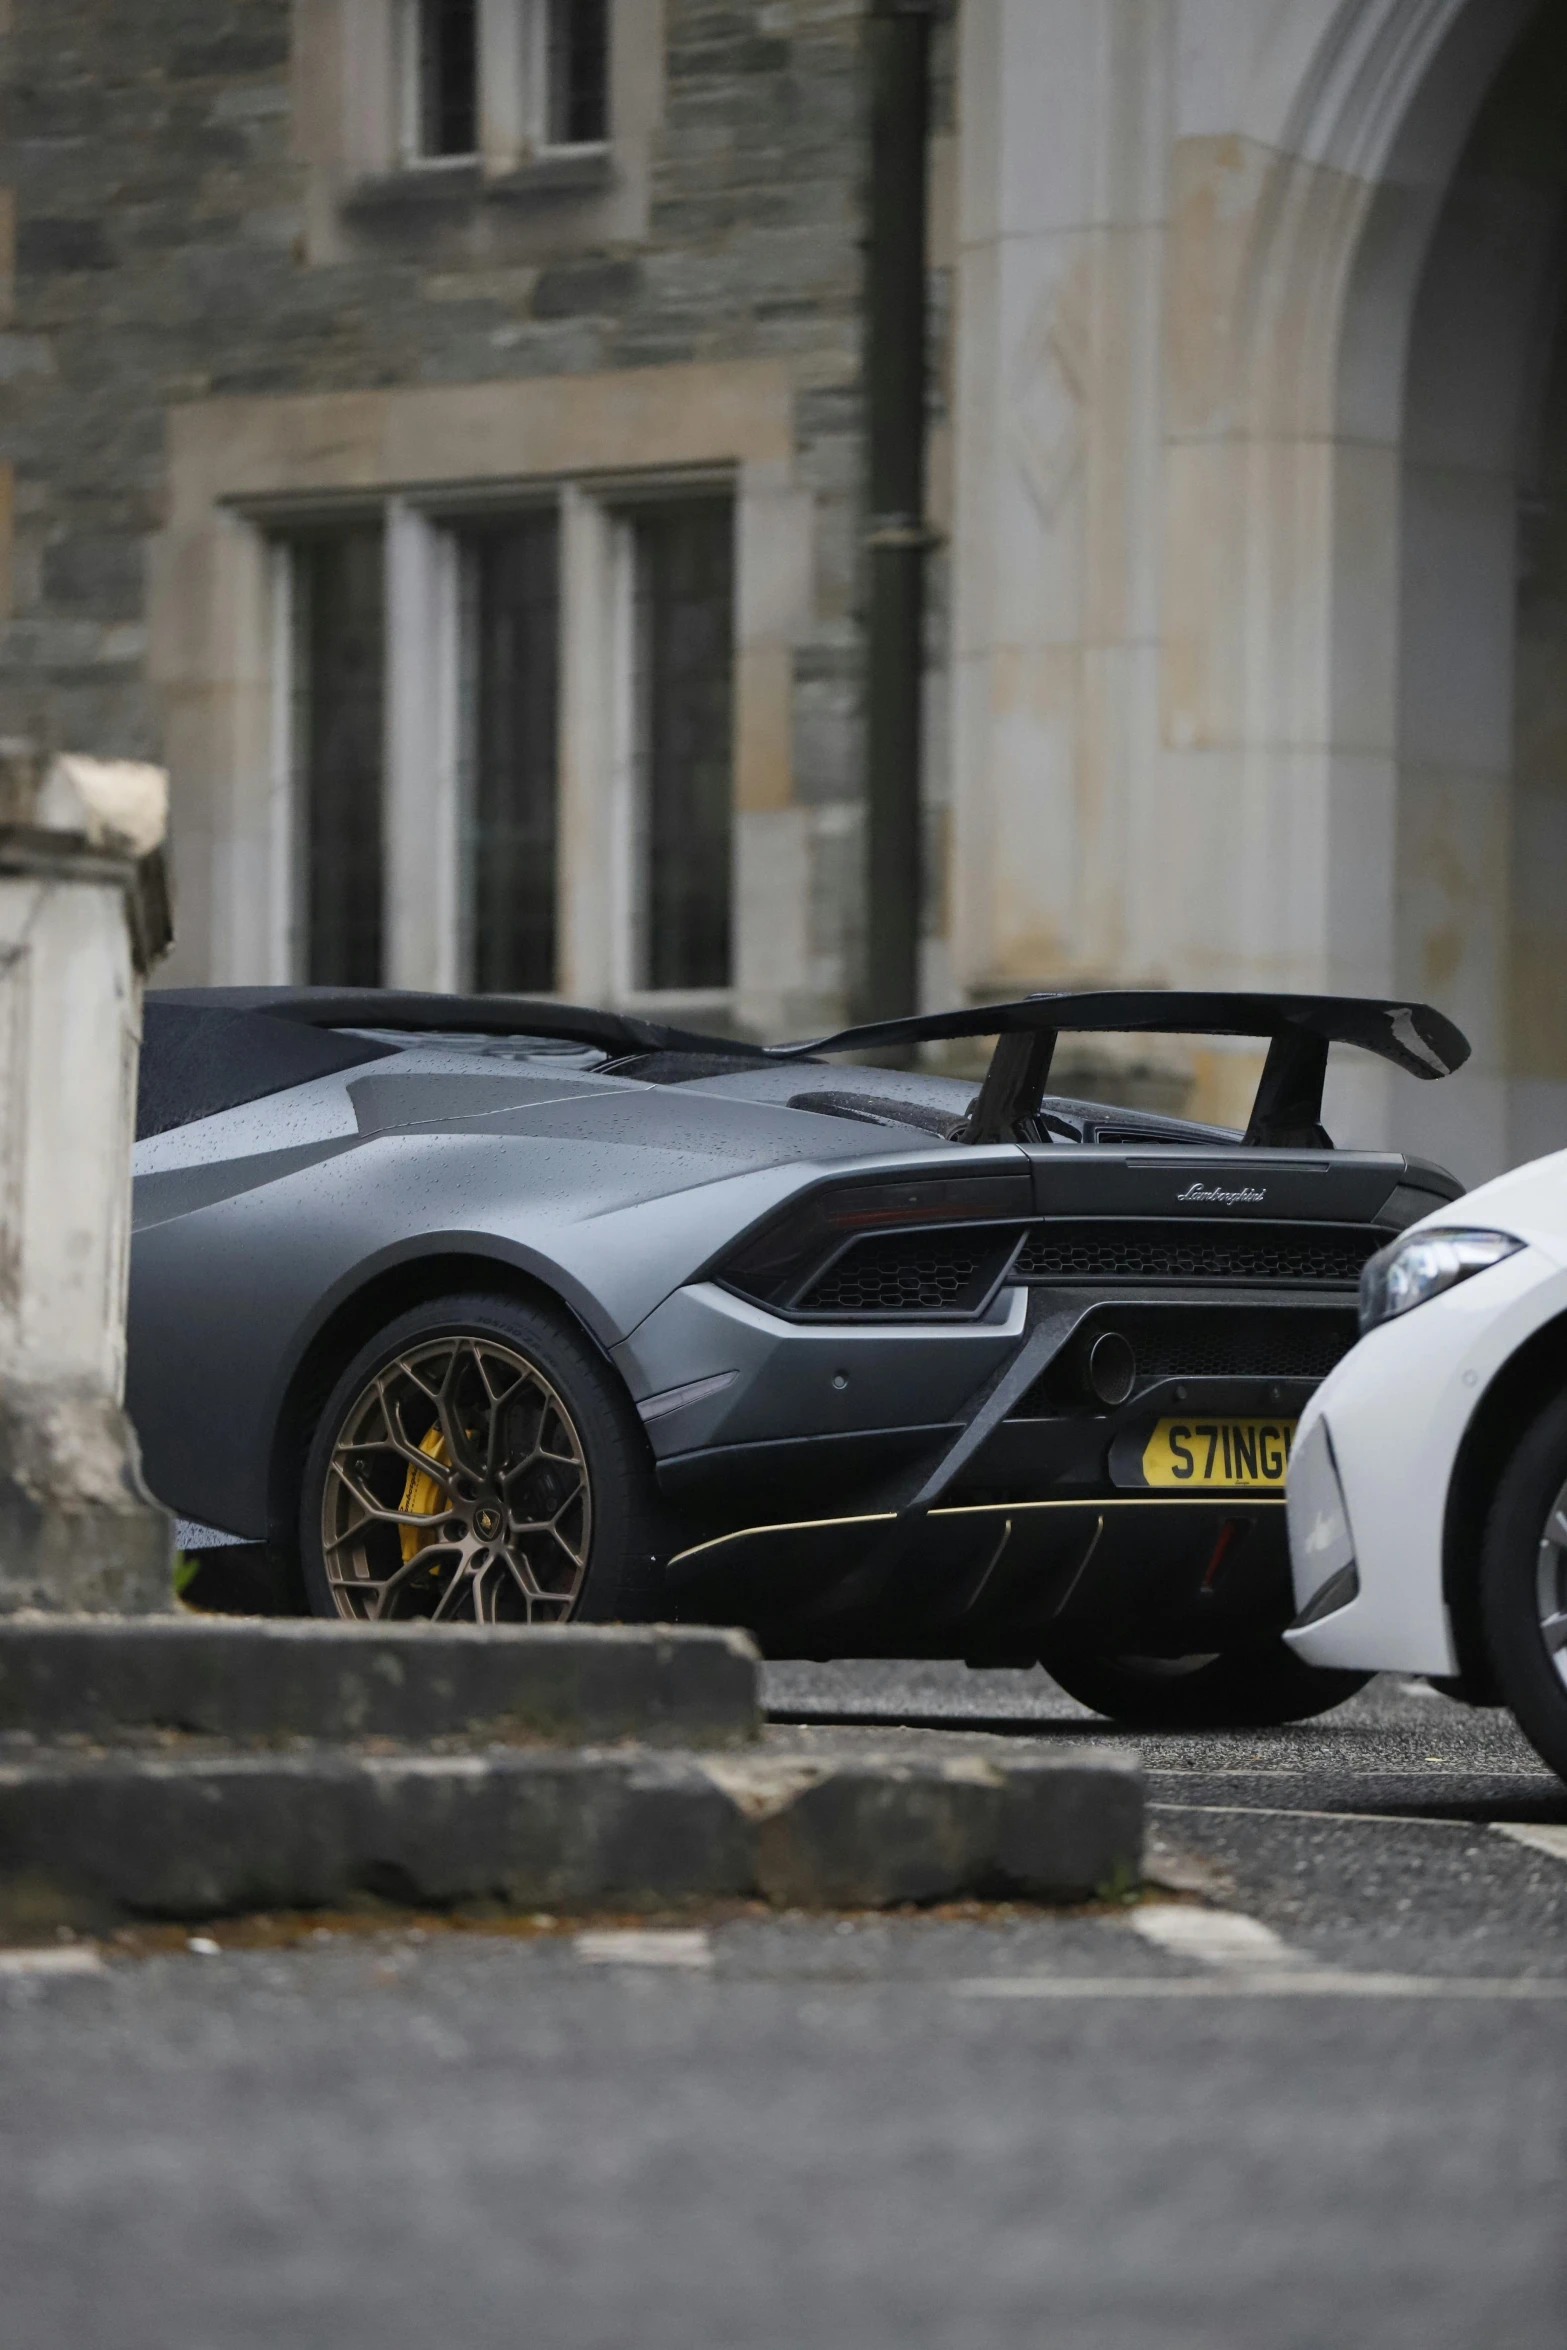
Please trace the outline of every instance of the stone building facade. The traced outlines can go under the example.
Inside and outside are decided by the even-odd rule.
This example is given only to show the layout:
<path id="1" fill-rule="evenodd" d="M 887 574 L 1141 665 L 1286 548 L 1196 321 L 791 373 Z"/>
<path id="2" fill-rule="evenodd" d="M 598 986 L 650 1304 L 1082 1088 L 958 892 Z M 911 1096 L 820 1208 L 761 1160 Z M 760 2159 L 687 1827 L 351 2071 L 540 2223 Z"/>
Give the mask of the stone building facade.
<path id="1" fill-rule="evenodd" d="M 861 913 L 863 0 L 453 0 L 433 49 L 425 0 L 0 0 L 7 113 L 0 245 L 0 726 L 171 760 L 182 978 L 376 975 L 408 985 L 527 983 L 781 1034 L 837 1013 L 851 994 Z M 1546 0 L 960 0 L 939 42 L 931 169 L 933 589 L 927 705 L 926 989 L 932 1000 L 1102 979 L 1429 995 L 1472 1034 L 1472 1067 L 1441 1088 L 1350 1065 L 1335 1079 L 1330 1127 L 1447 1157 L 1468 1179 L 1567 1141 L 1567 34 Z M 1257 1057 L 1199 1045 L 1151 1076 L 1202 1110 L 1234 1110 Z M 496 908 L 532 908 L 521 945 Z"/>
<path id="2" fill-rule="evenodd" d="M 961 31 L 951 961 L 966 986 L 1057 975 L 1418 995 L 1441 1003 L 1475 1042 L 1471 1067 L 1439 1087 L 1351 1067 L 1331 1084 L 1329 1129 L 1431 1150 L 1470 1180 L 1567 1142 L 1567 759 L 1564 572 L 1567 23 L 1543 0 L 965 0 Z M 1222 1107 L 1250 1084 L 1254 1061 L 1198 1054 L 1197 1097 Z"/>
<path id="3" fill-rule="evenodd" d="M 179 934 L 170 980 L 378 979 L 405 986 L 520 984 L 780 1033 L 838 1011 L 848 993 L 858 917 L 861 7 L 838 0 L 467 0 L 12 1 L 6 26 L 5 323 L 0 333 L 0 441 L 7 521 L 0 728 L 169 759 Z M 559 50 L 586 30 L 587 114 L 553 119 Z"/>

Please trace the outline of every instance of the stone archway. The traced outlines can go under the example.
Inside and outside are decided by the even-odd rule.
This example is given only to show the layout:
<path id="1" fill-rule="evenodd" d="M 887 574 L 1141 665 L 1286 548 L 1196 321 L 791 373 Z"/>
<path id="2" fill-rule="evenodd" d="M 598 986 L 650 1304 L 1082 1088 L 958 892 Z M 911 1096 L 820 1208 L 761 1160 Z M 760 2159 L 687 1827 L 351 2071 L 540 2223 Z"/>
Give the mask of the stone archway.
<path id="1" fill-rule="evenodd" d="M 1567 227 L 1567 22 L 1549 5 L 1538 12 L 1491 85 L 1457 162 L 1426 252 L 1412 315 L 1404 399 L 1400 512 L 1398 776 L 1394 901 L 1397 987 L 1442 998 L 1472 1037 L 1476 1056 L 1443 1120 L 1435 1103 L 1411 1105 L 1405 1128 L 1417 1142 L 1424 1126 L 1470 1180 L 1567 1143 L 1567 756 L 1557 679 L 1567 659 L 1562 573 L 1567 551 L 1567 439 L 1562 346 L 1563 245 Z"/>
<path id="2" fill-rule="evenodd" d="M 1405 707 L 1406 457 L 1415 330 L 1467 142 L 1490 89 L 1529 22 L 1534 0 L 1343 0 L 1302 69 L 1255 173 L 1233 264 L 1230 347 L 1207 355 L 1229 409 L 1210 408 L 1182 445 L 1182 383 L 1175 381 L 1166 570 L 1173 575 L 1199 531 L 1210 540 L 1209 592 L 1172 609 L 1166 640 L 1166 774 L 1174 804 L 1204 792 L 1215 818 L 1193 857 L 1226 876 L 1233 912 L 1182 944 L 1175 960 L 1221 980 L 1374 993 L 1452 991 L 1409 950 L 1409 893 L 1398 880 L 1407 842 Z M 1423 1090 L 1365 1065 L 1335 1072 L 1329 1123 L 1345 1140 L 1396 1141 L 1454 1159 L 1475 1179 L 1502 1162 L 1490 1033 L 1482 1024 L 1476 1070 L 1447 1088 Z M 1212 193 L 1173 216 L 1174 273 L 1193 224 L 1211 237 Z"/>
<path id="3" fill-rule="evenodd" d="M 1551 473 L 1567 370 L 1547 365 L 1555 286 L 1554 195 L 1520 203 L 1506 271 L 1486 271 L 1469 180 L 1547 0 L 1183 0 L 1180 10 L 1119 0 L 964 0 L 952 696 L 952 972 L 972 994 L 1099 979 L 1437 995 L 1476 1031 L 1473 1069 L 1438 1089 L 1355 1064 L 1334 1076 L 1328 1125 L 1345 1139 L 1425 1147 L 1474 1180 L 1567 1126 L 1567 1039 L 1544 1033 L 1526 971 L 1551 958 L 1553 931 L 1527 893 L 1558 803 L 1514 788 L 1514 741 L 1539 762 L 1567 723 L 1549 702 L 1555 611 L 1520 611 L 1505 573 L 1440 540 L 1442 417 L 1453 337 L 1468 341 L 1494 501 L 1515 546 L 1518 484 Z M 1457 684 L 1440 629 L 1457 630 L 1498 720 L 1477 758 L 1473 825 L 1447 866 L 1490 914 L 1455 926 L 1437 888 L 1462 792 L 1435 779 L 1432 682 Z M 1207 1050 L 1193 1056 L 1191 1107 L 1232 1119 L 1250 1096 L 1256 1056 Z M 1512 843 L 1500 892 L 1485 877 L 1503 831 Z M 1535 699 L 1513 707 L 1514 668 Z"/>

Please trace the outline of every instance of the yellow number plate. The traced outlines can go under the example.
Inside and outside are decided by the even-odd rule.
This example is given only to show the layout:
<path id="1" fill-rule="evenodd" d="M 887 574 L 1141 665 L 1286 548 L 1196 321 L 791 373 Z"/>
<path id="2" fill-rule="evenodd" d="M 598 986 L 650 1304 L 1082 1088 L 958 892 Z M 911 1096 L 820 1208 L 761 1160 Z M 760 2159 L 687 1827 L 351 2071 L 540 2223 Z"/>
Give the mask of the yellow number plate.
<path id="1" fill-rule="evenodd" d="M 1149 1487 L 1197 1489 L 1282 1489 L 1296 1424 L 1293 1420 L 1211 1418 L 1186 1420 L 1164 1419 L 1157 1424 L 1142 1455 L 1142 1471 Z"/>

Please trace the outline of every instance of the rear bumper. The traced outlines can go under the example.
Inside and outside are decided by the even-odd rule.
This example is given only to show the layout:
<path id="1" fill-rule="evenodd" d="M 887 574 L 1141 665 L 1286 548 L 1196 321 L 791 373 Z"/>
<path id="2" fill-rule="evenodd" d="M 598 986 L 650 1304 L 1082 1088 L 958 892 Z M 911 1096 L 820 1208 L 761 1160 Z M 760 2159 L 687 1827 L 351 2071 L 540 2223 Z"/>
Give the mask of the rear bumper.
<path id="1" fill-rule="evenodd" d="M 1148 1653 L 1182 1653 L 1243 1631 L 1283 1629 L 1293 1614 L 1281 1489 L 1149 1490 L 1141 1460 L 1158 1419 L 1295 1420 L 1321 1376 L 1206 1376 L 1225 1361 L 1272 1365 L 1273 1332 L 1284 1324 L 1284 1371 L 1348 1344 L 1354 1321 L 1343 1302 L 1253 1291 L 1239 1296 L 1049 1292 L 1065 1333 L 1057 1353 L 923 1514 L 910 1508 L 1025 1342 L 1026 1296 L 1004 1291 L 985 1321 L 967 1325 L 813 1325 L 788 1322 L 708 1284 L 679 1293 L 618 1351 L 647 1426 L 660 1484 L 677 1528 L 669 1571 L 672 1603 L 682 1615 L 750 1625 L 774 1652 L 1036 1654 L 1054 1636 L 1101 1629 Z M 1160 1373 L 1118 1409 L 1094 1402 L 1081 1377 L 1085 1346 L 1108 1319 L 1137 1329 L 1140 1359 Z"/>
<path id="2" fill-rule="evenodd" d="M 1157 1506 L 1194 1507 L 1204 1497 L 1171 1490 L 1151 1494 L 1141 1464 L 1146 1445 L 1159 1420 L 1271 1419 L 1282 1429 L 1303 1413 L 1313 1390 L 1310 1381 L 1209 1380 L 1161 1383 L 1118 1409 L 1081 1408 L 1054 1413 L 1033 1396 L 996 1427 L 943 1500 L 954 1503 L 1083 1504 L 1141 1499 Z M 658 1481 L 687 1536 L 685 1547 L 748 1525 L 869 1514 L 902 1507 L 962 1432 L 966 1414 L 939 1421 L 912 1421 L 866 1430 L 704 1446 L 666 1455 L 655 1464 Z M 1226 1488 L 1216 1487 L 1205 1498 L 1223 1498 Z"/>
<path id="3" fill-rule="evenodd" d="M 1030 1661 L 1080 1634 L 1118 1640 L 1139 1653 L 1177 1655 L 1283 1627 L 1291 1610 L 1283 1501 L 1257 1495 L 1182 1502 L 1125 1494 L 946 1504 L 914 1521 L 887 1510 L 746 1526 L 691 1546 L 669 1562 L 670 1595 L 681 1620 L 741 1621 L 775 1654 L 863 1653 L 964 1655 L 975 1661 Z"/>
<path id="4" fill-rule="evenodd" d="M 1021 1287 L 1004 1290 L 981 1321 L 950 1324 L 794 1324 L 710 1282 L 678 1290 L 614 1351 L 659 1462 L 698 1451 L 789 1439 L 855 1437 L 902 1427 L 939 1425 L 957 1418 L 979 1385 L 1008 1362 L 1023 1338 L 1028 1295 Z"/>

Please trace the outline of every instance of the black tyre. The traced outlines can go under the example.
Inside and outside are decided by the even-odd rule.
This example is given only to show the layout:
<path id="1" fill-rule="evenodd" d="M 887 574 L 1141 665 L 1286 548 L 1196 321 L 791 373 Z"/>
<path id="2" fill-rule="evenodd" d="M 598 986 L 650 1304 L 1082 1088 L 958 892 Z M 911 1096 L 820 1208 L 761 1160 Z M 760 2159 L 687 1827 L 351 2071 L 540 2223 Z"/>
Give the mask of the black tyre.
<path id="1" fill-rule="evenodd" d="M 1502 1474 L 1487 1521 L 1481 1556 L 1481 1620 L 1500 1693 L 1544 1762 L 1567 1780 L 1567 1394 L 1553 1399 L 1525 1434 Z"/>
<path id="2" fill-rule="evenodd" d="M 1216 1730 L 1272 1727 L 1308 1719 L 1336 1708 L 1368 1684 L 1371 1674 L 1310 1668 L 1276 1637 L 1215 1654 L 1168 1659 L 1109 1654 L 1076 1646 L 1046 1653 L 1041 1660 L 1047 1671 L 1078 1701 L 1130 1728 L 1145 1730 Z"/>
<path id="3" fill-rule="evenodd" d="M 645 1435 L 616 1376 L 565 1318 L 501 1297 L 464 1293 L 418 1305 L 389 1324 L 349 1362 L 324 1406 L 306 1462 L 300 1507 L 300 1565 L 312 1614 L 358 1621 L 414 1620 L 546 1623 L 573 1620 L 648 1620 L 657 1614 L 661 1586 L 655 1485 Z"/>

